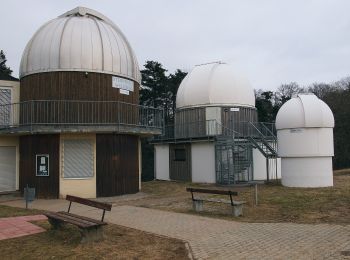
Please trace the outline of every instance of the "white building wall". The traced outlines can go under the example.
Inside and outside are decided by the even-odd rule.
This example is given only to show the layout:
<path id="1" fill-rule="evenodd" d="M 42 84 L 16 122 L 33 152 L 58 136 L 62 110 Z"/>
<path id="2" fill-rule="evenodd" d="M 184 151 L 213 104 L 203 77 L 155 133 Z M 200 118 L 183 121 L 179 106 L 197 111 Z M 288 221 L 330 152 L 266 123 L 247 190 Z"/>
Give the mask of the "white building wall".
<path id="1" fill-rule="evenodd" d="M 154 144 L 155 154 L 154 161 L 155 169 L 155 178 L 159 180 L 170 180 L 169 163 L 169 144 L 156 144 L 155 146 Z"/>
<path id="2" fill-rule="evenodd" d="M 207 107 L 205 108 L 206 118 L 206 131 L 208 135 L 214 135 L 221 134 L 222 129 L 220 125 L 221 123 L 221 107 Z"/>
<path id="3" fill-rule="evenodd" d="M 192 143 L 191 146 L 192 170 L 192 182 L 205 183 L 216 183 L 215 164 L 215 147 L 214 143 L 204 142 L 199 143 Z"/>
<path id="4" fill-rule="evenodd" d="M 324 187 L 333 186 L 332 157 L 317 157 L 295 158 L 282 158 L 282 185 L 290 187 Z"/>
<path id="5" fill-rule="evenodd" d="M 19 138 L 16 136 L 4 136 L 0 137 L 0 147 L 15 147 L 16 149 L 16 160 L 15 158 L 16 164 L 15 166 L 16 170 L 16 190 L 20 189 L 19 188 L 19 149 Z M 0 163 L 2 163 L 1 160 Z"/>
<path id="6" fill-rule="evenodd" d="M 286 129 L 278 130 L 277 134 L 278 138 L 278 146 L 279 150 L 278 152 L 279 156 L 284 157 L 324 156 L 334 156 L 333 141 L 333 128 L 298 128 L 296 129 Z"/>
<path id="7" fill-rule="evenodd" d="M 256 180 L 267 180 L 267 176 L 266 159 L 265 157 L 258 149 L 254 148 L 253 151 L 253 175 L 254 173 L 253 179 Z M 269 159 L 269 163 L 270 167 L 274 167 L 274 169 L 271 169 L 269 178 L 271 180 L 276 178 L 276 162 L 277 164 L 277 179 L 281 179 L 281 158 L 277 158 L 277 160 L 271 159 Z"/>

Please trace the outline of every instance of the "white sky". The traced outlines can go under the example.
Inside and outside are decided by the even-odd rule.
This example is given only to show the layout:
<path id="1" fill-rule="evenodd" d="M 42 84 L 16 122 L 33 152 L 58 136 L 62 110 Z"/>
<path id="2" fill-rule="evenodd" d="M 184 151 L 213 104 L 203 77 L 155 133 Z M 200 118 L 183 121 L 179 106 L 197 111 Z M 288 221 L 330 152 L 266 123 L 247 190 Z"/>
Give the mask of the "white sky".
<path id="1" fill-rule="evenodd" d="M 178 68 L 189 71 L 194 65 L 219 60 L 233 64 L 249 78 L 254 88 L 275 89 L 282 83 L 297 82 L 303 86 L 315 82 L 331 82 L 350 75 L 350 1 L 346 0 L 243 0 L 239 1 L 227 0 L 133 0 L 116 1 L 98 0 L 93 1 L 59 0 L 33 0 L 29 1 L 9 0 L 0 0 L 0 22 L 1 26 L 0 47 L 6 53 L 9 65 L 17 76 L 22 52 L 29 39 L 42 24 L 77 6 L 83 6 L 97 10 L 113 20 L 122 30 L 130 42 L 138 58 L 140 65 L 144 64 L 145 60 L 155 60 L 160 62 L 171 72 Z"/>

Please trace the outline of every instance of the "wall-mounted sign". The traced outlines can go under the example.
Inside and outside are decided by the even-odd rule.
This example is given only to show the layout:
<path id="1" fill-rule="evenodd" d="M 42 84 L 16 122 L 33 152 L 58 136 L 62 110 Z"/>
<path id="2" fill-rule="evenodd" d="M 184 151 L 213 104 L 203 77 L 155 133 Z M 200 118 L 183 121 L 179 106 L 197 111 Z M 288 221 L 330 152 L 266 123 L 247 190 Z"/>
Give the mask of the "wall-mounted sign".
<path id="1" fill-rule="evenodd" d="M 129 95 L 130 90 L 132 93 L 134 90 L 134 85 L 133 81 L 118 77 L 113 76 L 112 79 L 112 87 L 120 89 L 120 93 L 122 94 Z"/>
<path id="2" fill-rule="evenodd" d="M 40 155 L 36 155 L 36 176 L 49 176 L 49 155 L 47 154 L 38 154 Z"/>
<path id="3" fill-rule="evenodd" d="M 129 95 L 129 91 L 128 90 L 120 89 L 119 90 L 120 94 Z"/>
<path id="4" fill-rule="evenodd" d="M 231 110 L 229 111 L 234 112 L 238 112 L 241 110 L 237 107 L 234 107 L 229 109 Z"/>

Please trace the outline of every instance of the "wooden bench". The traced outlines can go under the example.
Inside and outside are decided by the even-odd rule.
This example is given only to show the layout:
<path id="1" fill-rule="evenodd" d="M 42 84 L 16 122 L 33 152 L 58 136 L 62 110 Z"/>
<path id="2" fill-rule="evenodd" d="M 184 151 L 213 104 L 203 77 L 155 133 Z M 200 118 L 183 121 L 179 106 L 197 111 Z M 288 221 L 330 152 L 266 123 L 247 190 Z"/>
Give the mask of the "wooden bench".
<path id="1" fill-rule="evenodd" d="M 232 197 L 233 196 L 237 196 L 238 192 L 237 191 L 227 190 L 218 190 L 199 188 L 193 188 L 189 187 L 185 190 L 192 193 L 191 194 L 192 199 L 193 203 L 193 209 L 196 211 L 203 211 L 203 203 L 204 201 L 229 204 L 232 206 L 232 214 L 237 217 L 243 214 L 243 204 L 247 203 L 246 202 L 242 201 L 234 201 Z M 210 198 L 202 198 L 198 197 L 196 198 L 194 197 L 194 193 L 203 193 L 208 194 L 223 195 L 227 195 L 229 196 L 229 200 L 224 199 Z"/>
<path id="2" fill-rule="evenodd" d="M 66 198 L 70 203 L 67 212 L 63 211 L 57 212 L 47 212 L 43 214 L 47 216 L 48 220 L 54 229 L 62 228 L 62 225 L 68 223 L 79 227 L 82 238 L 81 243 L 94 241 L 98 241 L 103 239 L 103 232 L 102 227 L 108 223 L 104 222 L 105 211 L 111 211 L 112 206 L 111 204 L 99 202 L 91 200 L 69 195 L 67 195 Z M 93 207 L 104 210 L 103 212 L 101 220 L 97 220 L 90 218 L 70 213 L 72 202 L 73 202 Z"/>

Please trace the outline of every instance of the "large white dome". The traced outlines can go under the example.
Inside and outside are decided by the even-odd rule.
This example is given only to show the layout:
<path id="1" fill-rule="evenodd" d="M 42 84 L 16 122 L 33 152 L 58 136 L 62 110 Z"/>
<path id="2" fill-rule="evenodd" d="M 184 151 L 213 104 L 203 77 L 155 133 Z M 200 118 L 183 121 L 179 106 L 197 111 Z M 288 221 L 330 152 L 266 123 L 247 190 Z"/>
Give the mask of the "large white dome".
<path id="1" fill-rule="evenodd" d="M 101 14 L 93 10 L 82 7 L 78 7 L 46 23 L 36 32 L 27 45 L 22 56 L 20 71 L 20 77 L 35 73 L 57 71 L 82 71 L 106 73 L 123 77 L 140 82 L 141 78 L 137 61 L 133 51 L 125 36 L 117 26 L 110 20 Z"/>
<path id="2" fill-rule="evenodd" d="M 280 109 L 276 117 L 276 130 L 282 129 L 305 128 L 334 128 L 334 119 L 333 114 L 331 110 L 326 103 L 318 98 L 313 94 L 299 94 L 298 96 L 291 99 L 284 104 Z"/>
<path id="3" fill-rule="evenodd" d="M 195 66 L 193 70 L 184 78 L 179 87 L 177 94 L 176 104 L 177 108 L 182 108 L 204 106 L 242 106 L 255 107 L 255 99 L 254 92 L 252 87 L 247 79 L 237 74 L 237 71 L 231 66 L 227 64 L 218 62 L 220 63 L 213 63 Z"/>

